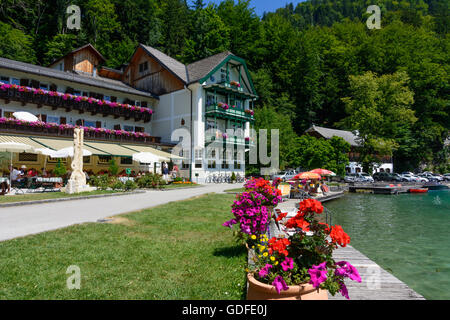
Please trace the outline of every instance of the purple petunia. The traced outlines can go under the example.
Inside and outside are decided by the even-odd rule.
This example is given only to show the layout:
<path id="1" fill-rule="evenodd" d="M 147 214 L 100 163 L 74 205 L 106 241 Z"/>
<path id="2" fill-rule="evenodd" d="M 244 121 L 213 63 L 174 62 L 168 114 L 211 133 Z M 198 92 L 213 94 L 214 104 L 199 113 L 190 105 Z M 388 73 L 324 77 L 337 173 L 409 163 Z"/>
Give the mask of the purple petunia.
<path id="1" fill-rule="evenodd" d="M 313 265 L 311 269 L 308 270 L 308 274 L 309 273 L 311 278 L 310 282 L 315 288 L 319 288 L 320 284 L 326 281 L 327 279 L 327 275 L 326 262 L 324 262 L 318 265 Z"/>
<path id="2" fill-rule="evenodd" d="M 272 284 L 275 288 L 278 294 L 280 294 L 281 290 L 285 291 L 289 289 L 289 288 L 285 282 L 282 276 L 277 276 L 272 283 Z"/>

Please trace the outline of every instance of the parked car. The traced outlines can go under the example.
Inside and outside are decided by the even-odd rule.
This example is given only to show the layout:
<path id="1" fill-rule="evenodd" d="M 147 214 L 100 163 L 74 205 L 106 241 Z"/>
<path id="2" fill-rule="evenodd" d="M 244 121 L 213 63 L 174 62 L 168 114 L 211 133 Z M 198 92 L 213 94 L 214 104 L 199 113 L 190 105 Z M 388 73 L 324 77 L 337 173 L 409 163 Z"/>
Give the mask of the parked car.
<path id="1" fill-rule="evenodd" d="M 277 174 L 272 176 L 272 180 L 279 178 L 283 181 L 286 181 L 292 179 L 298 174 L 297 171 L 293 170 L 286 170 L 288 171 L 283 171 Z"/>
<path id="2" fill-rule="evenodd" d="M 371 183 L 375 181 L 374 180 L 373 177 L 368 174 L 364 172 L 360 172 L 362 173 L 357 173 L 358 178 L 363 182 L 367 182 Z"/>
<path id="3" fill-rule="evenodd" d="M 368 174 L 363 172 L 361 173 L 352 173 L 348 174 L 344 177 L 344 181 L 348 183 L 357 182 L 366 182 L 370 183 L 374 182 L 374 179 Z"/>
<path id="4" fill-rule="evenodd" d="M 438 175 L 434 175 L 434 174 L 429 172 L 425 172 L 419 175 L 420 176 L 426 178 L 431 182 L 435 181 L 436 182 L 440 182 L 444 180 L 444 178 Z"/>
<path id="5" fill-rule="evenodd" d="M 414 175 L 410 173 L 403 173 L 399 175 L 405 180 L 402 181 L 414 182 L 418 182 L 420 181 L 419 177 L 417 177 Z"/>
<path id="6" fill-rule="evenodd" d="M 385 181 L 402 182 L 403 180 L 403 179 L 400 175 L 396 174 L 393 174 L 385 172 L 378 172 L 374 174 L 373 177 L 375 181 Z"/>

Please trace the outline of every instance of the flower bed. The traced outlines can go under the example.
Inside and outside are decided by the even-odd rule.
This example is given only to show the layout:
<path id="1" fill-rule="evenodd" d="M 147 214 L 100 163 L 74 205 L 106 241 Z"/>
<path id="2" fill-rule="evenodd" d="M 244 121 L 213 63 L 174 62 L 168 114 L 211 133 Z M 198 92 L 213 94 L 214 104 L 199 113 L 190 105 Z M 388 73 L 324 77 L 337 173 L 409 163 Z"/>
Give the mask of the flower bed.
<path id="1" fill-rule="evenodd" d="M 134 115 L 138 120 L 150 121 L 153 110 L 148 108 L 96 99 L 91 97 L 71 95 L 72 94 L 33 88 L 25 86 L 20 86 L 12 84 L 7 84 L 0 82 L 0 98 L 22 101 L 26 101 L 40 105 L 48 105 L 63 108 L 71 108 L 82 111 L 95 112 L 118 116 L 130 117 Z"/>
<path id="2" fill-rule="evenodd" d="M 347 278 L 361 283 L 361 278 L 356 268 L 346 261 L 335 261 L 332 256 L 333 251 L 339 247 L 344 247 L 350 243 L 350 238 L 339 225 L 333 226 L 318 221 L 314 216 L 322 213 L 324 209 L 319 201 L 312 199 L 301 201 L 297 215 L 287 220 L 287 213 L 274 214 L 270 212 L 269 208 L 276 205 L 280 200 L 275 188 L 263 179 L 250 180 L 246 185 L 246 191 L 238 196 L 232 207 L 232 212 L 236 218 L 222 224 L 231 228 L 235 224 L 239 224 L 240 229 L 237 233 L 240 239 L 244 240 L 248 248 L 254 250 L 253 265 L 247 270 L 259 282 L 267 285 L 271 285 L 278 294 L 289 289 L 289 286 L 296 286 L 310 284 L 316 289 L 328 290 L 334 296 L 338 291 L 349 300 L 348 290 L 344 282 Z M 270 220 L 274 221 L 284 236 L 267 238 L 268 228 Z"/>
<path id="3" fill-rule="evenodd" d="M 138 132 L 130 132 L 122 130 L 114 130 L 102 128 L 87 127 L 81 126 L 76 126 L 68 124 L 61 124 L 41 122 L 42 121 L 31 122 L 10 118 L 0 118 L 0 128 L 37 132 L 38 133 L 44 133 L 59 134 L 71 136 L 74 128 L 81 128 L 84 130 L 86 138 L 128 138 L 131 140 L 146 141 L 155 138 L 146 133 Z"/>

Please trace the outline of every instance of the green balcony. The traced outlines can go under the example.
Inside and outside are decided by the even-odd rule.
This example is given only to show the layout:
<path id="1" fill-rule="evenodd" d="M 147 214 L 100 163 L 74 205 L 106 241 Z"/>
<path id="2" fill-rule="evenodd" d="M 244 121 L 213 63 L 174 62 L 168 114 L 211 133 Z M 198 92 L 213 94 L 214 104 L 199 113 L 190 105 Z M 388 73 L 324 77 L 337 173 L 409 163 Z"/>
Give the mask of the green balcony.
<path id="1" fill-rule="evenodd" d="M 223 108 L 216 104 L 217 105 L 212 105 L 206 106 L 206 115 L 209 116 L 216 116 L 217 118 L 228 119 L 241 119 L 245 121 L 252 122 L 254 122 L 254 116 L 250 110 L 244 111 L 246 110 L 231 107 L 231 106 L 227 109 Z"/>

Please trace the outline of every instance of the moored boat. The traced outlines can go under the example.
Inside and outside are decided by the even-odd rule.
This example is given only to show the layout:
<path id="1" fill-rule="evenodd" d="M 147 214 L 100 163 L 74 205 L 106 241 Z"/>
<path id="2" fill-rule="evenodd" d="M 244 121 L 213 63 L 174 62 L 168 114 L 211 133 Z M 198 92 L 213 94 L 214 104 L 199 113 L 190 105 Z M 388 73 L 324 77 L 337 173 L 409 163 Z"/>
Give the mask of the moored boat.
<path id="1" fill-rule="evenodd" d="M 409 189 L 408 191 L 411 193 L 424 193 L 428 192 L 428 189 L 426 188 L 422 188 L 418 189 Z"/>
<path id="2" fill-rule="evenodd" d="M 449 187 L 447 185 L 441 184 L 437 182 L 429 182 L 425 184 L 424 183 L 423 188 L 427 188 L 429 190 L 440 190 L 449 189 Z"/>

